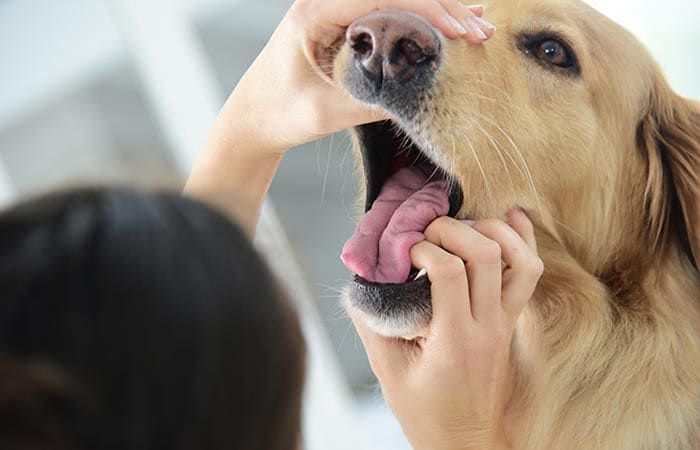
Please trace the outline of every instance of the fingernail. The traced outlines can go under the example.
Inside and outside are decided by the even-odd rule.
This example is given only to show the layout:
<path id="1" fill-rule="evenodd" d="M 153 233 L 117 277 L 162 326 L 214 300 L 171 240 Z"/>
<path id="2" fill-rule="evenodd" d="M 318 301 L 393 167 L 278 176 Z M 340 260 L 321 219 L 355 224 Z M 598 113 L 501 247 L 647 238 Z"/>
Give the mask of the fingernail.
<path id="1" fill-rule="evenodd" d="M 467 19 L 467 20 L 471 30 L 475 37 L 479 39 L 484 40 L 488 39 L 488 37 L 485 33 L 481 28 L 479 23 L 477 21 L 478 17 L 471 17 Z"/>
<path id="2" fill-rule="evenodd" d="M 486 20 L 480 17 L 474 17 L 473 20 L 474 20 L 479 24 L 481 28 L 488 36 L 489 32 L 491 35 L 495 32 L 496 28 L 493 24 Z"/>
<path id="3" fill-rule="evenodd" d="M 459 21 L 450 15 L 446 15 L 446 18 L 455 31 L 461 35 L 467 34 L 467 31 L 462 24 L 459 23 Z"/>
<path id="4" fill-rule="evenodd" d="M 523 214 L 525 214 L 525 212 L 522 208 L 518 207 L 514 207 L 507 211 L 506 216 L 506 223 L 510 225 L 512 221 L 512 215 L 519 212 Z"/>
<path id="5" fill-rule="evenodd" d="M 461 222 L 466 225 L 470 226 L 470 227 L 474 225 L 476 222 L 477 221 L 469 220 L 462 220 Z"/>
<path id="6" fill-rule="evenodd" d="M 467 8 L 468 9 L 474 14 L 479 17 L 483 15 L 484 11 L 484 6 L 480 4 L 476 4 L 478 5 L 468 5 Z"/>

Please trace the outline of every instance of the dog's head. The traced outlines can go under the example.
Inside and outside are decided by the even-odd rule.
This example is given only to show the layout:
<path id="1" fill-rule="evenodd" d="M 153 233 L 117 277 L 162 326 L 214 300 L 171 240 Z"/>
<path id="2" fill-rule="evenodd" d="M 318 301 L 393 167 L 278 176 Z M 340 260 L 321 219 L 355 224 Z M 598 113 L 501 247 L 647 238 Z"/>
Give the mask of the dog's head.
<path id="1" fill-rule="evenodd" d="M 697 107 L 673 94 L 643 46 L 624 29 L 578 0 L 494 0 L 487 4 L 488 19 L 498 27 L 495 36 L 481 46 L 472 46 L 461 40 L 449 41 L 418 15 L 392 10 L 379 11 L 359 20 L 348 29 L 346 41 L 335 59 L 334 75 L 354 98 L 383 107 L 393 120 L 356 128 L 356 149 L 364 172 L 366 209 L 396 201 L 392 211 L 374 212 L 345 254 L 350 266 L 364 272 L 350 286 L 349 304 L 363 314 L 375 331 L 388 335 L 409 335 L 427 324 L 430 317 L 429 285 L 425 277 L 416 279 L 410 266 L 384 275 L 392 259 L 405 266 L 402 255 L 391 255 L 381 268 L 377 262 L 396 240 L 403 253 L 414 240 L 404 238 L 407 230 L 417 240 L 421 231 L 402 225 L 413 220 L 422 206 L 420 200 L 404 206 L 412 192 L 398 192 L 405 188 L 425 196 L 418 185 L 438 183 L 427 191 L 429 207 L 434 214 L 473 219 L 504 216 L 515 205 L 527 210 L 540 235 L 546 236 L 575 258 L 585 270 L 604 279 L 622 267 L 641 267 L 662 253 L 681 248 L 690 263 L 700 258 L 698 189 L 700 165 L 700 117 Z M 399 172 L 412 165 L 419 182 Z M 446 192 L 436 203 L 432 196 L 440 188 Z"/>

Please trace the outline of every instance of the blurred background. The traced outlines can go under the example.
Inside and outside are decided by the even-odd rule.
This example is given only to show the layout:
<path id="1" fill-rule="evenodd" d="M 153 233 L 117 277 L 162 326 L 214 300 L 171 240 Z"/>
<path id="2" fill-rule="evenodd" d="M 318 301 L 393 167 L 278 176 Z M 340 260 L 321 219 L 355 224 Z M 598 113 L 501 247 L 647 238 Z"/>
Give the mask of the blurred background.
<path id="1" fill-rule="evenodd" d="M 289 7 L 290 0 L 65 0 L 0 0 L 0 206 L 53 188 L 88 184 L 127 184 L 147 187 L 180 189 L 214 115 Z M 268 205 L 261 248 L 283 250 L 287 256 L 278 269 L 304 284 L 305 314 L 313 355 L 306 428 L 308 449 L 408 449 L 397 426 L 384 408 L 358 339 L 338 303 L 338 290 L 350 276 L 337 258 L 344 241 L 353 232 L 357 191 L 349 138 L 342 133 L 288 153 L 271 190 L 272 207 Z M 668 0 L 662 4 L 648 0 L 591 0 L 592 4 L 636 33 L 654 53 L 677 92 L 700 99 L 700 3 L 696 0 Z"/>

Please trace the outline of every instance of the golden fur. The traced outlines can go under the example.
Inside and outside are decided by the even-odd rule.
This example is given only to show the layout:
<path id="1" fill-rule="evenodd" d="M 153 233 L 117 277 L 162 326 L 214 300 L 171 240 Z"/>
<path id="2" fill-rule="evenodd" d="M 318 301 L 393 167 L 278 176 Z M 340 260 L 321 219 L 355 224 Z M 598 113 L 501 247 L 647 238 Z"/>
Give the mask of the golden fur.
<path id="1" fill-rule="evenodd" d="M 460 216 L 472 218 L 501 217 L 513 205 L 524 207 L 535 224 L 540 253 L 546 269 L 536 293 L 518 325 L 511 355 L 516 374 L 507 420 L 508 434 L 514 449 L 700 449 L 700 281 L 697 265 L 700 260 L 700 115 L 697 106 L 673 93 L 645 49 L 625 30 L 578 0 L 494 0 L 486 3 L 487 16 L 498 28 L 495 37 L 480 47 L 471 47 L 461 41 L 445 42 L 444 65 L 440 71 L 431 104 L 416 126 L 405 131 L 425 148 L 437 163 L 457 176 L 466 197 Z M 544 29 L 566 36 L 578 56 L 583 74 L 579 80 L 549 72 L 524 56 L 514 41 L 519 33 Z M 336 58 L 336 73 L 342 73 L 347 57 Z"/>

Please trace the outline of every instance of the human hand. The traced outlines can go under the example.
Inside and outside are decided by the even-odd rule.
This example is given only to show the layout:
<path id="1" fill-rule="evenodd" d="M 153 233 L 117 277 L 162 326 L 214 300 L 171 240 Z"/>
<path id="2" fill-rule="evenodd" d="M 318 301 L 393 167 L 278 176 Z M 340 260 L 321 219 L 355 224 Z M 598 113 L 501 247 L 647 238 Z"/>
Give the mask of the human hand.
<path id="1" fill-rule="evenodd" d="M 386 118 L 382 111 L 359 102 L 342 91 L 329 76 L 330 62 L 348 26 L 357 19 L 381 8 L 393 8 L 411 10 L 424 16 L 448 38 L 462 37 L 477 45 L 494 33 L 492 26 L 480 18 L 484 8 L 464 6 L 456 0 L 297 0 L 286 15 L 266 46 L 241 80 L 220 112 L 194 167 L 185 188 L 185 193 L 216 206 L 240 222 L 246 231 L 252 236 L 256 227 L 262 204 L 283 154 L 289 148 L 353 126 Z"/>
<path id="2" fill-rule="evenodd" d="M 497 220 L 478 221 L 471 226 L 450 218 L 439 218 L 425 230 L 426 240 L 411 248 L 411 257 L 414 268 L 426 268 L 431 284 L 433 315 L 426 338 L 411 342 L 379 336 L 367 328 L 360 319 L 350 312 L 367 352 L 372 368 L 380 382 L 385 399 L 401 424 L 405 434 L 415 450 L 487 449 L 508 448 L 503 426 L 503 419 L 512 383 L 509 362 L 510 347 L 517 320 L 532 295 L 543 270 L 543 263 L 538 257 L 532 223 L 521 210 L 513 210 L 508 213 L 509 225 Z M 503 271 L 502 260 L 507 265 Z"/>
<path id="3" fill-rule="evenodd" d="M 283 153 L 286 149 L 353 126 L 384 119 L 384 113 L 378 109 L 361 103 L 343 92 L 330 77 L 332 58 L 343 38 L 346 28 L 357 19 L 382 8 L 406 9 L 421 14 L 448 38 L 454 39 L 462 37 L 473 44 L 479 44 L 492 35 L 495 29 L 481 18 L 484 9 L 480 6 L 466 6 L 455 0 L 358 0 L 354 1 L 334 0 L 296 0 L 266 46 L 235 89 L 220 116 L 221 125 L 215 129 L 222 140 L 233 143 L 240 141 L 240 136 L 266 138 L 258 147 L 272 152 Z"/>

